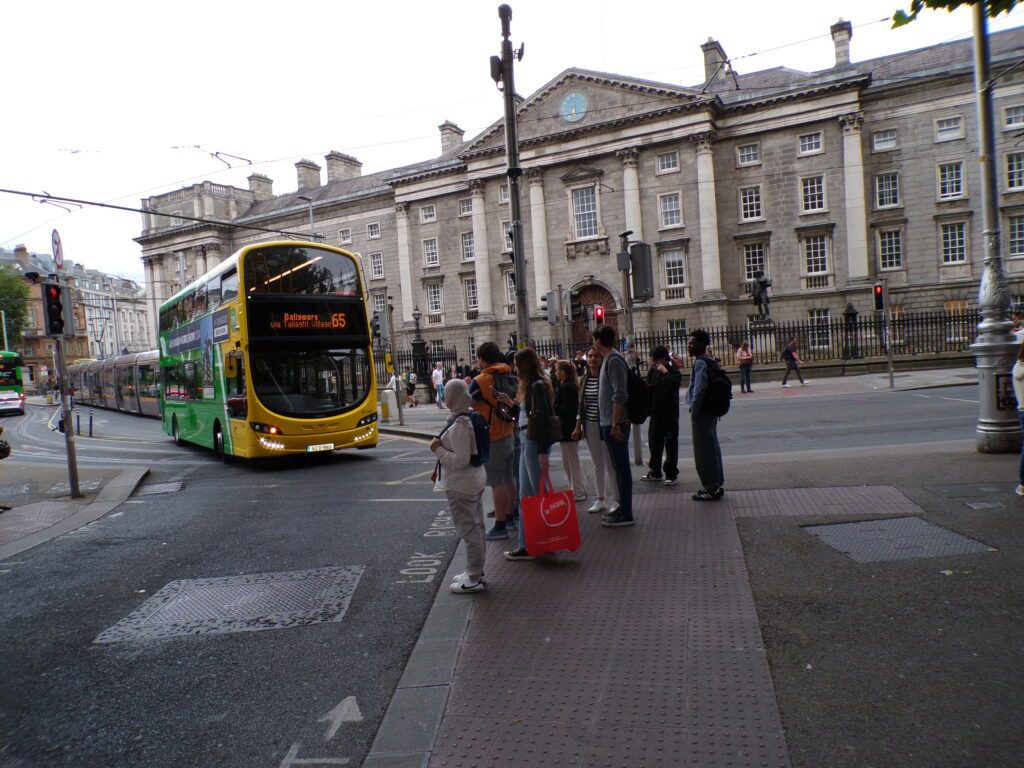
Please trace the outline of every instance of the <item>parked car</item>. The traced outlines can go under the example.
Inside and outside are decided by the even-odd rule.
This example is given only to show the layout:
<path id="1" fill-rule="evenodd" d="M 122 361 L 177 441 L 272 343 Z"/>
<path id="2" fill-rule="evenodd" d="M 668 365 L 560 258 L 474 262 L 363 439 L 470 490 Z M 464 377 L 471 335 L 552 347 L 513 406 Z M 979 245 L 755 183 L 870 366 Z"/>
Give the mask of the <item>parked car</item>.
<path id="1" fill-rule="evenodd" d="M 8 390 L 6 391 L 0 391 L 0 414 L 12 412 L 20 414 L 25 414 L 25 404 L 24 395 L 14 391 Z"/>

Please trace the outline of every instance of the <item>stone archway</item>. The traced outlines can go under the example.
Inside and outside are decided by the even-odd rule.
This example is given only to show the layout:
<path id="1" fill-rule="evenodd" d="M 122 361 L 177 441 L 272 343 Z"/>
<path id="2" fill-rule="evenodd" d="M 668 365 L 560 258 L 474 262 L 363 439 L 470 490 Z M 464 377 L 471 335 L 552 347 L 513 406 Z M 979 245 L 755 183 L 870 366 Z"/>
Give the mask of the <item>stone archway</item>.
<path id="1" fill-rule="evenodd" d="M 571 343 L 576 344 L 588 344 L 591 340 L 591 327 L 587 317 L 589 313 L 586 308 L 596 305 L 603 305 L 605 312 L 605 323 L 618 329 L 618 309 L 616 301 L 612 293 L 602 285 L 596 284 L 589 284 L 575 290 L 579 295 L 580 304 L 584 311 L 584 317 L 573 322 L 571 330 Z"/>

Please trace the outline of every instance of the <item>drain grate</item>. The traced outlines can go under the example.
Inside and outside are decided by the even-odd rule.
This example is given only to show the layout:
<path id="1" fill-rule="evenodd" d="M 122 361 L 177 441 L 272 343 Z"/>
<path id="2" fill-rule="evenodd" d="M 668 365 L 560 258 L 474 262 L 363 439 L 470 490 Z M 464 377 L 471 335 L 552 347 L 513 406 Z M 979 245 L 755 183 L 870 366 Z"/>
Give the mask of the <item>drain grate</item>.
<path id="1" fill-rule="evenodd" d="M 178 492 L 184 488 L 185 481 L 173 481 L 164 483 L 152 484 L 141 487 L 136 491 L 136 495 L 144 496 Z"/>
<path id="2" fill-rule="evenodd" d="M 94 642 L 102 643 L 203 634 L 219 634 L 276 629 L 339 621 L 343 618 L 365 566 L 340 566 L 301 571 L 175 581 L 168 584 L 129 616 L 98 635 Z"/>
<path id="3" fill-rule="evenodd" d="M 995 550 L 981 543 L 916 517 L 904 517 L 849 523 L 809 526 L 802 527 L 810 534 L 858 562 L 877 562 L 915 558 L 991 552 Z"/>

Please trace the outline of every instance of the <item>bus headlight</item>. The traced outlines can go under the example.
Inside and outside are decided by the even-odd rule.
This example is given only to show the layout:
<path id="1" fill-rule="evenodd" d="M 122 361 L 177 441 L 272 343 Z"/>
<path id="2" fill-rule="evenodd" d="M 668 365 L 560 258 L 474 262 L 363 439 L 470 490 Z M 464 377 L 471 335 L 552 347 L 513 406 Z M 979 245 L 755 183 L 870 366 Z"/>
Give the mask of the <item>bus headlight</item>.
<path id="1" fill-rule="evenodd" d="M 377 421 L 377 413 L 375 412 L 362 418 L 357 424 L 357 428 L 369 425 Z"/>
<path id="2" fill-rule="evenodd" d="M 276 426 L 251 421 L 250 426 L 252 430 L 260 434 L 271 435 L 280 435 L 284 433 Z"/>
<path id="3" fill-rule="evenodd" d="M 259 442 L 261 446 L 270 450 L 285 450 L 286 447 L 283 443 L 266 438 L 267 437 L 259 436 Z"/>

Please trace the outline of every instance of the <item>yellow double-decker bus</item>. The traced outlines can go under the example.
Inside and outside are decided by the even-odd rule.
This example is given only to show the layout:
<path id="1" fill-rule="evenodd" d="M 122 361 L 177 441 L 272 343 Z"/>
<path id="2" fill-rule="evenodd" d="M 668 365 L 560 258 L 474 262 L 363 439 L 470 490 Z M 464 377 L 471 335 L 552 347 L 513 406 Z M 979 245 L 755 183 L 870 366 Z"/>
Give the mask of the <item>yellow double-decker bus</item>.
<path id="1" fill-rule="evenodd" d="M 378 440 L 376 382 L 363 279 L 358 261 L 351 253 L 321 244 L 285 241 L 247 245 L 162 305 L 159 320 L 159 349 L 162 384 L 161 396 L 163 429 L 178 442 L 186 441 L 213 449 L 224 457 L 255 458 L 376 446 Z"/>

